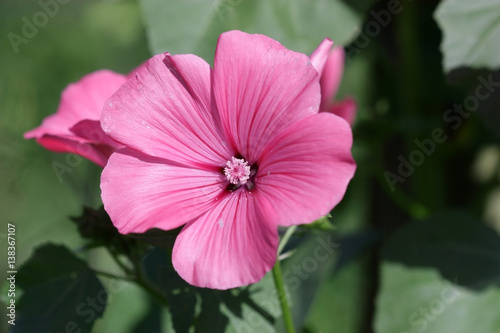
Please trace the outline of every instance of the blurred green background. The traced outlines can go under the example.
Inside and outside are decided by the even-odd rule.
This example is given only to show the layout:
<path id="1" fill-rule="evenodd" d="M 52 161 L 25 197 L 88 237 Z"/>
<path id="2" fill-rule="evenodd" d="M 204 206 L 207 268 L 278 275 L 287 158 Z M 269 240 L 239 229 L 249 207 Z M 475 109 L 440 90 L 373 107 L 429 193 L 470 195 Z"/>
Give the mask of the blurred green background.
<path id="1" fill-rule="evenodd" d="M 10 32 L 22 35 L 23 17 L 30 18 L 42 8 L 37 1 L 1 0 L 0 7 L 0 204 L 1 219 L 0 243 L 3 248 L 8 223 L 16 224 L 17 266 L 25 261 L 36 246 L 47 242 L 62 243 L 75 250 L 84 244 L 68 216 L 79 216 L 83 204 L 93 207 L 100 206 L 99 168 L 86 160 L 77 160 L 71 155 L 53 153 L 22 137 L 23 133 L 39 125 L 44 117 L 56 112 L 61 92 L 66 85 L 93 71 L 104 68 L 125 74 L 156 52 L 195 53 L 212 62 L 217 36 L 224 30 L 237 29 L 268 34 L 291 49 L 310 54 L 323 38 L 329 37 L 347 49 L 345 73 L 338 97 L 353 96 L 358 102 L 359 110 L 354 128 L 354 153 L 358 169 L 344 200 L 332 213 L 335 239 L 341 244 L 339 251 L 292 294 L 294 318 L 304 332 L 375 333 L 429 332 L 500 333 L 500 240 L 500 188 L 499 183 L 500 93 L 496 90 L 456 127 L 444 118 L 445 113 L 474 93 L 481 77 L 500 82 L 498 71 L 498 9 L 484 18 L 460 1 L 398 1 L 400 12 L 380 19 L 381 12 L 389 10 L 395 1 L 278 0 L 168 1 L 152 0 L 134 1 L 74 0 L 59 6 L 57 13 L 16 53 L 8 38 Z M 130 284 L 125 284 L 123 291 L 114 295 L 102 319 L 97 320 L 93 332 L 130 332 L 149 310 L 145 293 Z M 415 141 L 429 139 L 435 128 L 442 128 L 447 137 L 404 181 L 396 183 L 393 192 L 387 181 L 387 171 L 397 175 L 402 158 L 408 160 L 411 153 L 419 149 Z M 459 19 L 469 42 L 478 32 L 482 44 L 469 46 L 475 51 L 459 57 L 464 52 L 453 43 L 457 36 L 447 35 L 448 44 L 442 45 L 444 31 L 454 30 Z M 312 253 L 317 243 L 313 237 L 301 243 L 297 257 L 284 261 L 284 270 L 289 269 Z M 97 267 L 116 269 L 103 251 L 96 250 L 84 255 Z M 63 174 L 60 182 L 52 166 L 54 162 L 70 166 L 72 172 Z M 462 14 L 450 21 L 444 2 Z M 496 8 L 495 0 L 478 2 L 478 8 Z M 458 297 L 442 299 L 449 291 Z M 442 6 L 442 15 L 434 14 L 438 5 Z M 6 327 L 6 319 L 2 316 L 0 329 Z M 477 22 L 493 22 L 491 28 Z M 4 269 L 0 274 L 2 281 L 7 277 Z"/>
<path id="2" fill-rule="evenodd" d="M 88 160 L 75 158 L 67 154 L 52 153 L 42 148 L 33 140 L 24 140 L 22 136 L 24 132 L 38 126 L 43 118 L 55 112 L 58 105 L 61 92 L 69 83 L 77 81 L 84 75 L 99 69 L 106 68 L 125 74 L 150 56 L 138 3 L 134 1 L 71 1 L 59 7 L 59 11 L 25 44 L 19 44 L 19 53 L 15 52 L 7 36 L 10 31 L 22 36 L 23 16 L 32 21 L 32 16 L 42 9 L 37 1 L 24 1 L 9 0 L 0 2 L 0 58 L 2 62 L 0 69 L 0 140 L 3 144 L 0 150 L 0 202 L 2 237 L 7 232 L 7 223 L 16 224 L 17 267 L 28 258 L 36 246 L 48 242 L 65 244 L 71 249 L 78 249 L 84 243 L 68 216 L 80 216 L 83 204 L 96 208 L 101 204 L 99 184 L 100 168 Z M 109 321 L 96 324 L 95 332 L 125 332 L 128 325 L 141 314 L 141 295 L 127 299 L 133 291 L 117 294 L 114 309 L 109 306 Z M 63 174 L 61 183 L 52 166 L 55 161 L 69 167 L 73 171 Z M 4 314 L 0 320 L 5 330 L 7 318 Z M 1 267 L 6 267 L 6 256 L 1 256 Z M 6 249 L 6 238 L 2 238 L 2 254 Z M 1 270 L 0 277 L 5 280 L 7 270 Z M 93 257 L 102 258 L 97 252 Z"/>

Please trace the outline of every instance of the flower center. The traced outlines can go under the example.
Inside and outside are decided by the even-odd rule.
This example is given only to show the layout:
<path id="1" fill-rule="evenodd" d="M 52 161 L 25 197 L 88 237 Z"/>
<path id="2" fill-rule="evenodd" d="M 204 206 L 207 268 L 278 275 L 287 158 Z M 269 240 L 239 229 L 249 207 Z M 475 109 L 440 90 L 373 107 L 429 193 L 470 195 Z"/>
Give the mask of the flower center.
<path id="1" fill-rule="evenodd" d="M 227 180 L 231 183 L 235 185 L 244 185 L 249 180 L 251 172 L 251 168 L 248 164 L 248 162 L 243 159 L 232 157 L 231 161 L 227 161 L 226 166 L 224 169 L 224 174 Z"/>

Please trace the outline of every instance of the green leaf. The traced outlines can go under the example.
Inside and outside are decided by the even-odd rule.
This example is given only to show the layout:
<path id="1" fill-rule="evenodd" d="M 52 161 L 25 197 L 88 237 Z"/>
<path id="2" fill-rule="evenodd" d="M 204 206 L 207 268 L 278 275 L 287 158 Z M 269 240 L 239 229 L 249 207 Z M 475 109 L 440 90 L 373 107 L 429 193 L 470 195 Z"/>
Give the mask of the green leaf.
<path id="1" fill-rule="evenodd" d="M 335 227 L 330 220 L 331 216 L 325 216 L 309 224 L 305 224 L 301 226 L 303 228 L 307 230 L 308 229 L 324 231 L 330 231 L 335 230 Z"/>
<path id="2" fill-rule="evenodd" d="M 225 307 L 223 312 L 228 316 L 231 325 L 227 327 L 226 333 L 253 332 L 272 333 L 276 332 L 275 326 L 276 322 L 275 318 L 281 316 L 281 310 L 270 271 L 261 281 L 248 287 L 248 289 L 243 289 L 237 296 L 239 300 L 243 300 L 240 313 L 233 304 L 236 300 L 229 302 L 226 298 L 224 301 Z"/>
<path id="3" fill-rule="evenodd" d="M 171 315 L 172 325 L 177 333 L 188 332 L 193 322 L 195 315 L 195 309 L 197 300 L 193 287 L 180 278 L 173 268 L 166 249 L 160 248 L 154 248 L 144 257 L 144 266 L 149 280 L 154 284 L 163 292 L 169 303 L 169 310 Z"/>
<path id="4" fill-rule="evenodd" d="M 460 212 L 440 213 L 426 221 L 412 223 L 405 226 L 391 237 L 383 252 L 380 290 L 377 300 L 377 311 L 375 321 L 376 332 L 381 333 L 421 332 L 432 333 L 452 332 L 457 333 L 479 332 L 486 333 L 497 333 L 500 327 L 500 287 L 500 237 L 480 222 Z"/>
<path id="5" fill-rule="evenodd" d="M 112 223 L 109 217 L 102 207 L 100 209 L 96 210 L 92 208 L 84 206 L 82 214 L 77 217 L 71 217 L 71 219 L 77 226 L 80 235 L 84 238 L 94 240 L 100 243 L 105 243 L 119 234 L 117 229 Z"/>
<path id="6" fill-rule="evenodd" d="M 109 216 L 102 206 L 98 209 L 89 208 L 84 206 L 81 216 L 75 217 L 71 217 L 71 219 L 77 226 L 80 235 L 84 238 L 93 241 L 93 245 L 106 247 L 115 253 L 129 254 L 138 244 L 133 238 L 120 234 L 117 228 L 113 224 Z"/>
<path id="7" fill-rule="evenodd" d="M 500 236 L 490 229 L 484 226 L 482 222 L 475 219 L 464 212 L 442 212 L 423 222 L 415 222 L 406 226 L 397 232 L 387 245 L 384 252 L 384 259 L 387 261 L 403 263 L 408 266 L 415 267 L 428 267 L 437 269 L 443 277 L 451 281 L 457 280 L 459 284 L 474 289 L 486 288 L 491 284 L 500 284 Z"/>
<path id="8" fill-rule="evenodd" d="M 189 332 L 195 317 L 195 312 L 197 301 L 196 294 L 194 288 L 181 279 L 179 275 L 174 270 L 171 266 L 167 268 L 165 266 L 162 270 L 161 284 L 166 293 L 167 300 L 171 305 L 169 310 L 172 316 L 172 321 L 175 331 L 180 333 L 184 332 L 188 333 Z"/>
<path id="9" fill-rule="evenodd" d="M 101 317 L 107 305 L 107 293 L 100 281 L 84 262 L 72 254 L 68 249 L 63 246 L 48 244 L 37 249 L 34 254 L 21 268 L 16 277 L 17 286 L 25 290 L 17 309 L 18 316 L 16 324 L 13 328 L 12 333 L 37 332 L 60 332 L 73 331 L 90 332 L 95 320 Z"/>
<path id="10" fill-rule="evenodd" d="M 146 20 L 146 27 L 151 50 L 155 54 L 167 51 L 174 54 L 185 53 L 195 53 L 210 62 L 213 58 L 218 35 L 222 32 L 235 29 L 245 31 L 249 33 L 260 33 L 276 39 L 290 49 L 310 54 L 324 37 L 329 37 L 339 44 L 347 44 L 356 34 L 356 29 L 361 23 L 361 17 L 349 7 L 340 0 L 190 0 L 181 1 L 149 0 L 141 0 Z"/>
<path id="11" fill-rule="evenodd" d="M 484 67 L 495 69 L 500 67 L 500 55 L 498 52 L 498 45 L 500 45 L 500 7 L 497 0 L 478 0 L 474 1 L 464 0 L 443 0 L 435 12 L 434 16 L 443 33 L 443 40 L 441 44 L 441 50 L 444 56 L 443 63 L 446 72 L 458 67 L 471 67 L 475 68 Z"/>
<path id="12" fill-rule="evenodd" d="M 221 301 L 217 291 L 206 289 L 201 289 L 200 287 L 199 291 L 202 297 L 201 302 L 201 312 L 197 318 L 196 324 L 196 328 L 195 333 L 214 333 L 225 332 L 227 327 L 229 323 L 229 319 L 225 314 L 221 312 Z"/>
<path id="13" fill-rule="evenodd" d="M 500 289 L 491 287 L 480 292 L 469 290 L 459 286 L 441 277 L 435 269 L 429 268 L 410 268 L 398 263 L 384 262 L 381 273 L 382 279 L 380 293 L 377 300 L 377 312 L 375 320 L 375 333 L 414 333 L 418 332 L 435 333 L 468 333 L 472 332 L 491 333 L 498 333 L 500 328 Z"/>

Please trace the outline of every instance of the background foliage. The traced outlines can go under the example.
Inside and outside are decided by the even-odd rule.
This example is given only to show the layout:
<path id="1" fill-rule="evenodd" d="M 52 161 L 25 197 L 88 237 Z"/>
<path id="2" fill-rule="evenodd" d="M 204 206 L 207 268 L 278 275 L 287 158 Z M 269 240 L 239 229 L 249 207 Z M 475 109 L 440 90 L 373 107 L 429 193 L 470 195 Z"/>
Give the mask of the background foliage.
<path id="1" fill-rule="evenodd" d="M 39 125 L 42 119 L 56 110 L 63 87 L 88 73 L 105 67 L 125 74 L 156 52 L 195 53 L 211 63 L 218 34 L 231 28 L 269 35 L 292 49 L 309 54 L 325 36 L 346 47 L 346 69 L 338 97 L 354 96 L 360 108 L 355 125 L 353 153 L 359 167 L 343 202 L 333 211 L 330 220 L 313 228 L 301 227 L 284 250 L 293 254 L 283 261 L 284 276 L 289 288 L 295 325 L 300 332 L 378 333 L 451 332 L 500 333 L 500 173 L 500 106 L 499 4 L 497 0 L 360 1 L 356 0 L 217 0 L 67 1 L 16 53 L 7 35 L 12 32 L 21 35 L 24 22 L 43 9 L 38 1 L 3 0 L 0 4 L 0 204 L 1 219 L 0 243 L 3 248 L 8 223 L 16 224 L 17 264 L 26 263 L 18 275 L 18 286 L 26 295 L 17 294 L 19 322 L 15 332 L 32 332 L 32 320 L 44 310 L 58 328 L 73 317 L 83 331 L 102 332 L 157 332 L 168 330 L 206 332 L 282 332 L 279 309 L 270 275 L 254 286 L 223 292 L 194 288 L 179 280 L 169 264 L 168 241 L 161 234 L 165 248 L 147 248 L 138 240 L 123 238 L 106 229 L 113 241 L 112 251 L 106 251 L 96 234 L 82 232 L 82 227 L 101 213 L 88 208 L 82 216 L 82 205 L 99 208 L 99 169 L 90 162 L 70 155 L 52 153 L 21 137 L 24 132 Z M 133 283 L 96 275 L 89 268 L 120 274 L 121 270 L 113 260 L 113 255 L 139 260 L 144 268 L 143 277 L 163 293 L 172 307 L 168 312 Z M 76 300 L 98 295 L 101 290 L 107 291 L 89 326 L 85 319 L 90 315 L 75 315 Z M 56 161 L 72 169 L 59 180 L 51 165 Z M 75 303 L 52 299 L 57 290 L 66 290 Z M 0 330 L 8 328 L 4 315 L 0 319 Z M 155 233 L 140 238 L 155 243 Z M 435 129 L 442 130 L 439 142 L 434 139 Z M 8 301 L 4 286 L 1 301 Z M 320 245 L 330 242 L 337 244 L 330 248 Z M 5 282 L 6 270 L 2 270 L 0 277 Z M 92 307 L 85 302 L 82 312 Z M 68 216 L 81 216 L 72 222 Z M 147 253 L 138 259 L 136 253 Z M 6 256 L 0 258 L 3 268 Z"/>

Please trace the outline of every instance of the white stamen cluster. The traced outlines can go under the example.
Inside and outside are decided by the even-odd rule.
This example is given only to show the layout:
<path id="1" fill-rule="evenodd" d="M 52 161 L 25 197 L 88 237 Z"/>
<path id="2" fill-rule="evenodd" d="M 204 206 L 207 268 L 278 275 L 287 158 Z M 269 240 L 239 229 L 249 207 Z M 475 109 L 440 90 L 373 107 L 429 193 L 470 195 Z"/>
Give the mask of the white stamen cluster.
<path id="1" fill-rule="evenodd" d="M 251 171 L 250 172 L 250 167 L 247 162 L 243 159 L 239 159 L 232 156 L 231 161 L 227 161 L 226 166 L 224 169 L 224 174 L 229 182 L 235 185 L 243 185 L 249 180 Z"/>

